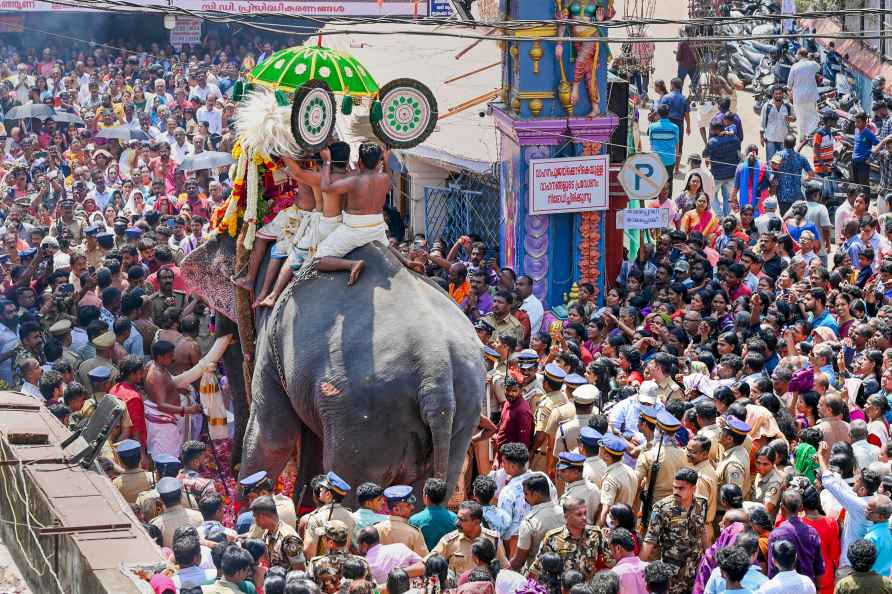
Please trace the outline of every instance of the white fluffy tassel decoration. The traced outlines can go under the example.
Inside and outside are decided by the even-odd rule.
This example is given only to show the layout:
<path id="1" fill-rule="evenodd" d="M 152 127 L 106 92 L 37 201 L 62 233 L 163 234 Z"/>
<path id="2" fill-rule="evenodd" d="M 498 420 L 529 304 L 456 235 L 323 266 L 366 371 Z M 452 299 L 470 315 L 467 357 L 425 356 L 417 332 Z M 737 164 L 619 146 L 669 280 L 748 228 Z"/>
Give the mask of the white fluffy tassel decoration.
<path id="1" fill-rule="evenodd" d="M 243 148 L 259 152 L 266 156 L 288 156 L 297 157 L 302 153 L 291 132 L 291 107 L 278 106 L 274 92 L 260 88 L 251 92 L 236 110 L 236 127 Z"/>

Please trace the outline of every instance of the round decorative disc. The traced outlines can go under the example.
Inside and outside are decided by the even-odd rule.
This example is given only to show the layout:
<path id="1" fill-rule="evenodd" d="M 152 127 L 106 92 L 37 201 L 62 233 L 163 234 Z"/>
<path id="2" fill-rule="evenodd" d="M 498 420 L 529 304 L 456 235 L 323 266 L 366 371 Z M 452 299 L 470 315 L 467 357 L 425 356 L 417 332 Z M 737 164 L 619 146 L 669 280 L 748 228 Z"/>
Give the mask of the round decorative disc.
<path id="1" fill-rule="evenodd" d="M 372 122 L 373 131 L 386 145 L 396 148 L 410 148 L 423 142 L 434 130 L 437 120 L 437 103 L 430 89 L 415 79 L 396 79 L 383 86 L 380 95 L 383 117 L 379 122 Z"/>
<path id="2" fill-rule="evenodd" d="M 292 108 L 291 119 L 292 132 L 298 144 L 306 150 L 315 152 L 324 147 L 330 136 L 335 123 L 336 112 L 334 96 L 325 82 L 313 80 L 305 83 L 296 91 Z"/>

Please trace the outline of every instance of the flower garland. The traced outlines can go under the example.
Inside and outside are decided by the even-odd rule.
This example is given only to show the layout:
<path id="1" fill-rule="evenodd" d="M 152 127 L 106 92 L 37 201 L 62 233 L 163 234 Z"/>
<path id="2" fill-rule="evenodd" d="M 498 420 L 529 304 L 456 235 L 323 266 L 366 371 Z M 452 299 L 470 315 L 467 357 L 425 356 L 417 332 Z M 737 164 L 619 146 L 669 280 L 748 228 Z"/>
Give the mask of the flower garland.
<path id="1" fill-rule="evenodd" d="M 246 249 L 251 250 L 256 235 L 257 221 L 264 221 L 271 206 L 265 196 L 267 172 L 275 171 L 279 166 L 271 158 L 261 153 L 242 146 L 238 141 L 231 152 L 237 163 L 231 168 L 230 175 L 234 182 L 230 197 L 213 212 L 211 224 L 214 234 L 225 233 L 234 238 L 238 235 L 239 224 L 242 220 L 249 225 L 243 244 Z"/>

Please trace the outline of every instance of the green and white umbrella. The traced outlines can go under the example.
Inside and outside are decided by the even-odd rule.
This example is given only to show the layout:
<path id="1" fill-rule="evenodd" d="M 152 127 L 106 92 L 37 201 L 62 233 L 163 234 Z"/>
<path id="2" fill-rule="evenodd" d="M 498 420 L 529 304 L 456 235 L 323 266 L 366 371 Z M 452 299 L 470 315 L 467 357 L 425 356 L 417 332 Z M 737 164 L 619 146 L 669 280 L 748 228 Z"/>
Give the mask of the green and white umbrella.
<path id="1" fill-rule="evenodd" d="M 307 82 L 313 80 L 324 82 L 334 94 L 355 97 L 375 97 L 379 92 L 379 86 L 364 66 L 352 56 L 326 47 L 296 46 L 279 51 L 255 67 L 247 77 L 249 82 L 288 92 L 294 92 Z"/>

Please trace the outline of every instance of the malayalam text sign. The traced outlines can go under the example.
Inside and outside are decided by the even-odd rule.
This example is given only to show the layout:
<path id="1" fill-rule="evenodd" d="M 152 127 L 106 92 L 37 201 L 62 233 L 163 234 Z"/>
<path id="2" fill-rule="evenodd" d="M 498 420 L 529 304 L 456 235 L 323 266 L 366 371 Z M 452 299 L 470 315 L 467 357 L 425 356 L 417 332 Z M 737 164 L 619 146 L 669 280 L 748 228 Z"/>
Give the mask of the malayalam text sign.
<path id="1" fill-rule="evenodd" d="M 195 11 L 220 12 L 234 14 L 270 14 L 356 16 L 426 16 L 428 9 L 427 0 L 257 0 L 130 0 L 128 6 L 132 12 L 146 12 L 169 6 Z M 101 3 L 95 6 L 68 4 L 55 4 L 49 1 L 37 0 L 0 0 L 0 11 L 19 12 L 31 11 L 48 12 L 80 12 L 103 11 Z"/>
<path id="2" fill-rule="evenodd" d="M 601 210 L 608 209 L 608 187 L 609 155 L 596 155 L 592 156 L 530 160 L 529 214 L 542 215 Z"/>
<path id="3" fill-rule="evenodd" d="M 175 28 L 170 31 L 170 44 L 178 49 L 185 45 L 195 45 L 201 43 L 201 36 L 202 22 L 200 18 L 184 17 L 177 16 Z"/>
<path id="4" fill-rule="evenodd" d="M 638 208 L 634 209 L 624 209 L 616 212 L 616 229 L 634 230 L 657 229 L 663 229 L 669 227 L 670 223 L 669 219 L 670 210 L 667 208 Z"/>

